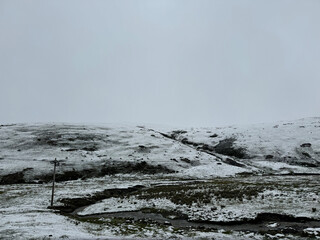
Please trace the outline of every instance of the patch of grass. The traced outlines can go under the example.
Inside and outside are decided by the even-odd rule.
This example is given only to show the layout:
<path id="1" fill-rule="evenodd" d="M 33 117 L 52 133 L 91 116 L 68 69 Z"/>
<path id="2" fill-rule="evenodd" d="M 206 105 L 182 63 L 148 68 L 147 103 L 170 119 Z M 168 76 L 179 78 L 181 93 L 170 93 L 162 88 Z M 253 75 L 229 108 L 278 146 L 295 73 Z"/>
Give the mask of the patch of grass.
<path id="1" fill-rule="evenodd" d="M 96 224 L 102 225 L 100 224 L 105 224 L 106 222 L 103 218 L 99 217 L 95 218 L 96 217 L 75 217 L 77 218 L 73 218 L 81 222 L 84 222 Z"/>
<path id="2" fill-rule="evenodd" d="M 254 184 L 250 183 L 229 180 L 227 179 L 219 179 L 214 181 L 202 182 L 195 182 L 187 183 L 176 185 L 163 185 L 141 190 L 133 194 L 139 199 L 143 199 L 148 200 L 159 198 L 165 198 L 171 201 L 176 204 L 182 205 L 185 204 L 189 206 L 193 204 L 207 204 L 211 202 L 213 198 L 218 199 L 233 199 L 237 200 L 250 199 L 258 196 L 258 194 L 262 192 L 266 189 L 270 189 L 268 185 L 258 183 Z"/>
<path id="3" fill-rule="evenodd" d="M 225 234 L 229 235 L 233 234 L 233 231 L 232 230 L 226 230 L 222 233 Z"/>
<path id="4" fill-rule="evenodd" d="M 143 233 L 145 229 L 152 227 L 147 222 L 143 221 L 138 221 L 128 224 L 122 224 L 120 230 L 119 228 L 119 233 L 122 235 L 128 235 L 140 233 Z"/>
<path id="5" fill-rule="evenodd" d="M 99 229 L 103 230 L 103 226 L 106 227 L 111 227 L 112 230 L 115 234 L 124 236 L 133 235 L 137 235 L 143 237 L 144 237 L 144 232 L 147 231 L 156 231 L 160 230 L 164 231 L 165 226 L 161 226 L 161 225 L 148 222 L 148 220 L 141 220 L 131 221 L 127 222 L 127 220 L 128 219 L 119 217 L 110 218 L 80 217 L 82 218 L 74 217 L 74 219 L 75 219 L 82 222 L 91 223 L 98 225 L 99 225 Z"/>

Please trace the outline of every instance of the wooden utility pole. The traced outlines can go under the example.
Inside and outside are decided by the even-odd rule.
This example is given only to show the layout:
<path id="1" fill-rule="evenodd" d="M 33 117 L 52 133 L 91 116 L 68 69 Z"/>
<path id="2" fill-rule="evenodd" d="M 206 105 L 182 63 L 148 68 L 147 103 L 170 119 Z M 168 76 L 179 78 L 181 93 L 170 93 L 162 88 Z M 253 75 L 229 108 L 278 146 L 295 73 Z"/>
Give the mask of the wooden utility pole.
<path id="1" fill-rule="evenodd" d="M 59 165 L 59 161 L 56 160 L 56 157 L 54 161 L 53 160 L 54 166 L 53 177 L 52 190 L 51 203 L 51 207 L 53 207 L 54 194 L 55 184 L 55 180 L 56 166 Z"/>

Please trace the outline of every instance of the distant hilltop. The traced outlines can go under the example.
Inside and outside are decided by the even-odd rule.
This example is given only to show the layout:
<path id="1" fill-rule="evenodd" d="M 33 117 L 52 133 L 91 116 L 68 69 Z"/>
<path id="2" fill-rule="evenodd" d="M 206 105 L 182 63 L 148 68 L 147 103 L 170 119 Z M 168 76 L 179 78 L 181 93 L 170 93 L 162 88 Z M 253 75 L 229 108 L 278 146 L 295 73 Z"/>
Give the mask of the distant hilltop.
<path id="1" fill-rule="evenodd" d="M 242 126 L 233 126 L 214 128 L 156 128 L 145 126 L 90 125 L 56 124 L 12 124 L 0 126 L 0 159 L 1 163 L 0 184 L 12 183 L 39 182 L 47 182 L 51 180 L 52 170 L 51 160 L 58 159 L 61 163 L 58 169 L 57 181 L 61 181 L 97 177 L 106 175 L 124 173 L 147 174 L 171 174 L 175 176 L 191 178 L 205 178 L 241 175 L 242 174 L 320 174 L 320 118 L 306 118 L 293 121 L 280 122 L 271 124 L 257 124 Z"/>

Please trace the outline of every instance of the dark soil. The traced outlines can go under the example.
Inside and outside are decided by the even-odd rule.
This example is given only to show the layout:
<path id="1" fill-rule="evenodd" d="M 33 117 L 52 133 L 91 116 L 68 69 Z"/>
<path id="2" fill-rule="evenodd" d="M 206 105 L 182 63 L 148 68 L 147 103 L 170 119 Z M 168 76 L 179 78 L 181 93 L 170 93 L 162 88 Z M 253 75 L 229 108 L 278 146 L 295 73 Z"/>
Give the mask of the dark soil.
<path id="1" fill-rule="evenodd" d="M 121 218 L 131 222 L 139 222 L 143 221 L 165 225 L 171 225 L 176 228 L 183 229 L 188 229 L 193 228 L 201 230 L 208 230 L 212 229 L 215 230 L 222 229 L 228 231 L 237 231 L 254 232 L 262 234 L 275 234 L 279 233 L 286 234 L 290 234 L 303 237 L 308 237 L 308 234 L 303 229 L 310 227 L 316 228 L 320 227 L 320 221 L 312 219 L 299 217 L 294 217 L 289 215 L 285 215 L 269 213 L 260 213 L 253 219 L 244 219 L 240 221 L 220 222 L 222 221 L 189 221 L 185 215 L 178 214 L 174 212 L 165 212 L 163 213 L 156 210 L 148 209 L 142 209 L 141 211 L 108 213 L 87 215 L 83 216 L 75 215 L 78 220 L 89 221 L 93 219 L 104 217 L 109 218 Z M 277 227 L 269 227 L 269 223 L 277 223 Z M 174 216 L 174 218 L 170 217 L 167 216 Z"/>
<path id="2" fill-rule="evenodd" d="M 101 192 L 96 193 L 90 196 L 89 196 L 82 198 L 68 198 L 60 199 L 59 201 L 65 205 L 63 206 L 58 206 L 54 208 L 58 210 L 59 210 L 63 213 L 71 213 L 75 211 L 76 209 L 93 204 L 104 199 L 110 198 L 113 197 L 122 197 L 139 190 L 145 187 L 141 185 L 137 185 L 135 186 L 123 189 L 117 189 L 119 188 L 113 189 L 107 189 Z"/>
<path id="3" fill-rule="evenodd" d="M 177 131 L 173 131 L 171 134 L 159 133 L 163 136 L 180 142 L 191 147 L 195 147 L 199 151 L 204 151 L 204 152 L 213 154 L 216 153 L 227 156 L 231 157 L 235 157 L 241 159 L 247 158 L 246 149 L 241 147 L 237 147 L 233 144 L 236 140 L 236 138 L 231 137 L 220 141 L 217 145 L 213 146 L 206 144 L 200 143 L 196 143 L 191 141 L 186 138 L 179 140 L 179 136 L 187 132 L 180 130 Z M 244 165 L 234 161 L 230 161 L 230 163 L 228 163 L 228 159 L 226 163 L 236 166 L 242 167 L 246 165 Z M 212 137 L 216 137 L 216 135 L 212 135 Z"/>
<path id="4" fill-rule="evenodd" d="M 56 173 L 56 182 L 68 181 L 72 180 L 93 178 L 96 177 L 102 177 L 106 175 L 123 174 L 137 173 L 146 174 L 172 173 L 176 172 L 164 166 L 160 165 L 151 165 L 144 161 L 136 163 L 130 162 L 116 162 L 108 163 L 101 167 L 93 167 L 81 170 L 77 170 L 65 171 L 61 173 Z M 26 170 L 6 175 L 1 178 L 0 183 L 2 185 L 7 184 L 30 183 L 44 183 L 52 181 L 53 177 L 52 173 L 41 175 L 36 176 L 31 179 L 25 176 Z"/>
<path id="5" fill-rule="evenodd" d="M 140 173 L 147 174 L 168 173 L 172 173 L 176 172 L 164 166 L 160 165 L 151 165 L 146 162 L 146 161 L 136 163 L 132 162 L 120 163 L 116 163 L 113 165 L 106 165 L 102 168 L 101 173 L 103 175 L 109 175 L 121 173 L 123 174 L 130 173 Z"/>
<path id="6" fill-rule="evenodd" d="M 222 140 L 215 146 L 214 147 L 214 151 L 217 153 L 224 155 L 238 158 L 242 159 L 246 157 L 246 152 L 245 148 L 237 147 L 234 146 L 234 142 L 237 140 L 234 138 L 227 138 L 223 140 Z"/>
<path id="7" fill-rule="evenodd" d="M 21 172 L 17 172 L 12 174 L 10 174 L 3 176 L 1 180 L 0 179 L 0 183 L 1 185 L 6 184 L 16 184 L 25 183 L 24 177 L 24 173 L 22 170 Z"/>
<path id="8" fill-rule="evenodd" d="M 227 158 L 223 161 L 226 163 L 230 165 L 231 165 L 239 167 L 245 167 L 245 165 L 238 162 L 230 158 Z"/>

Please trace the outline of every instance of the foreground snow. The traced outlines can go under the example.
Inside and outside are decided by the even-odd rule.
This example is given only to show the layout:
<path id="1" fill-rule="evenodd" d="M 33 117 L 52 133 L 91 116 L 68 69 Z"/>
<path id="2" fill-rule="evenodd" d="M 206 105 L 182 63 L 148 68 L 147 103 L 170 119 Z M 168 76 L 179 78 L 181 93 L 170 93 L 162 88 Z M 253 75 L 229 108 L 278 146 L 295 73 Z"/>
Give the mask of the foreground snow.
<path id="1" fill-rule="evenodd" d="M 64 216 L 58 214 L 47 208 L 49 204 L 51 190 L 50 185 L 44 184 L 40 185 L 30 184 L 22 185 L 4 185 L 0 186 L 1 217 L 0 222 L 0 238 L 3 239 L 128 239 L 136 238 L 139 239 L 162 239 L 175 238 L 186 239 L 215 238 L 228 240 L 235 239 L 263 239 L 263 235 L 240 232 L 228 232 L 223 230 L 206 232 L 195 230 L 184 231 L 175 229 L 171 226 L 161 226 L 150 224 L 142 229 L 138 225 L 127 223 L 113 223 L 111 219 L 107 220 L 101 225 L 88 222 L 83 222 Z M 169 181 L 165 179 L 159 181 L 153 178 L 145 179 L 140 179 L 135 176 L 120 176 L 116 177 L 84 181 L 74 181 L 57 184 L 56 199 L 67 196 L 72 197 L 77 197 L 93 193 L 97 190 L 98 185 L 113 187 L 115 186 L 122 187 L 130 186 L 138 182 L 145 184 L 165 184 Z M 93 189 L 87 188 L 92 186 Z"/>
<path id="2" fill-rule="evenodd" d="M 136 211 L 147 208 L 161 209 L 167 211 L 175 211 L 187 215 L 189 220 L 198 220 L 218 222 L 239 221 L 246 219 L 254 219 L 258 213 L 268 212 L 299 217 L 305 217 L 320 220 L 320 198 L 318 194 L 320 190 L 318 183 L 318 177 L 297 177 L 261 177 L 239 178 L 229 179 L 230 183 L 223 183 L 224 179 L 196 183 L 190 182 L 190 188 L 186 188 L 189 193 L 193 192 L 197 194 L 197 201 L 190 205 L 186 204 L 176 204 L 170 200 L 174 194 L 180 195 L 178 188 L 175 193 L 171 193 L 165 197 L 160 197 L 165 194 L 156 195 L 151 199 L 133 195 L 125 198 L 109 198 L 87 207 L 77 213 L 82 216 L 95 214 L 121 212 Z M 201 200 L 202 194 L 208 195 L 211 189 L 216 189 L 219 193 L 224 187 L 228 187 L 228 191 L 236 191 L 240 194 L 250 187 L 254 196 L 246 195 L 242 198 L 222 198 L 212 194 L 208 203 Z M 163 182 L 160 184 L 180 184 L 185 186 L 188 182 Z M 187 198 L 188 194 L 184 192 L 184 197 Z M 260 191 L 257 195 L 254 191 Z M 146 196 L 146 192 L 141 194 Z M 181 192 L 186 191 L 182 189 Z"/>

